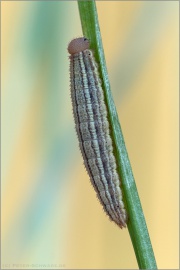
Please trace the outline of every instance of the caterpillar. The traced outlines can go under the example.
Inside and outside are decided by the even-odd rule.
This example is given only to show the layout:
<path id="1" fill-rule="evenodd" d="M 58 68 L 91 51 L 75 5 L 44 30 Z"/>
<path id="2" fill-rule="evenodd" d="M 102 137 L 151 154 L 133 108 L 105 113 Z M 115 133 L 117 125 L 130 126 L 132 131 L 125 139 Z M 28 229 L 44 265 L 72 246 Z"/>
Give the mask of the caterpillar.
<path id="1" fill-rule="evenodd" d="M 98 71 L 98 66 L 94 58 L 92 50 L 89 49 L 90 43 L 88 39 L 84 37 L 80 37 L 72 40 L 68 46 L 68 51 L 70 55 L 70 70 L 71 96 L 76 130 L 78 137 L 80 149 L 83 157 L 85 166 L 90 178 L 92 184 L 105 211 L 112 221 L 113 221 L 121 228 L 126 227 L 127 219 L 127 214 L 123 203 L 122 192 L 120 188 L 120 180 L 117 171 L 117 167 L 115 157 L 113 151 L 113 147 L 107 115 L 107 110 L 104 99 L 104 95 L 101 84 Z"/>

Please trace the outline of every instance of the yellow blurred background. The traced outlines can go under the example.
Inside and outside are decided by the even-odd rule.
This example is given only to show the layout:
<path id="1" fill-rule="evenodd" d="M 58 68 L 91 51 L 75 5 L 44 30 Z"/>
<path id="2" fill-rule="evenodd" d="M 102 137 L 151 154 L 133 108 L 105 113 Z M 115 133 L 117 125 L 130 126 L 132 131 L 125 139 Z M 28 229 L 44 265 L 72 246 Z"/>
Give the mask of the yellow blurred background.
<path id="1" fill-rule="evenodd" d="M 121 230 L 108 219 L 97 199 L 83 165 L 75 132 L 70 98 L 69 67 L 67 44 L 73 38 L 82 35 L 77 5 L 76 1 L 3 1 L 1 5 L 2 25 L 2 194 L 2 269 L 59 269 L 63 268 L 82 269 L 86 268 L 97 269 L 138 269 L 129 234 L 127 229 Z M 178 122 L 178 78 L 179 40 L 178 33 L 179 5 L 178 1 L 98 1 L 97 5 L 102 36 L 111 86 L 139 193 L 158 266 L 161 269 L 178 269 L 179 246 L 178 173 L 178 133 L 179 129 Z"/>

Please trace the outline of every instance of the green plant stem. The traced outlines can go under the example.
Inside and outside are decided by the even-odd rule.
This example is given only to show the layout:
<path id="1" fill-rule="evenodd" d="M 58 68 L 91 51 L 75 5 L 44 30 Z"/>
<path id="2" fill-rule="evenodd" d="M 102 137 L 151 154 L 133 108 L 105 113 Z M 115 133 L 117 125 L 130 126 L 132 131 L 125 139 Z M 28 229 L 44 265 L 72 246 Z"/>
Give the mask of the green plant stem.
<path id="1" fill-rule="evenodd" d="M 78 1 L 79 12 L 83 31 L 83 35 L 90 40 L 90 46 L 94 53 L 95 58 L 99 65 L 99 71 L 105 96 L 105 99 L 108 111 L 108 116 L 110 123 L 111 130 L 111 134 L 115 150 L 115 155 L 117 162 L 118 171 L 122 184 L 123 198 L 127 212 L 128 216 L 128 222 L 127 224 L 129 232 L 134 249 L 138 264 L 140 269 L 157 269 L 157 267 L 152 247 L 147 228 L 143 212 L 137 190 L 132 171 L 126 148 L 117 113 L 111 92 L 108 77 L 100 32 L 97 13 L 96 6 L 94 1 Z"/>

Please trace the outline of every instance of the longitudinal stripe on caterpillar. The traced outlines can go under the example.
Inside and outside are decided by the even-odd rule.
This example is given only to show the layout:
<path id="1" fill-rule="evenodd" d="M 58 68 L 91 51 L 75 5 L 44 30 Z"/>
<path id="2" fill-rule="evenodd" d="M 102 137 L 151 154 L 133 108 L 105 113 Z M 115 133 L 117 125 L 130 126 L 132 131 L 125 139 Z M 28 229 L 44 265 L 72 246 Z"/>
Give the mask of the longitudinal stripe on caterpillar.
<path id="1" fill-rule="evenodd" d="M 95 61 L 92 52 L 89 48 L 89 41 L 85 38 L 78 38 L 69 42 L 68 51 L 71 54 L 70 59 L 71 94 L 76 129 L 78 136 L 80 148 L 83 156 L 85 166 L 89 174 L 92 183 L 97 193 L 98 197 L 110 219 L 112 220 L 121 227 L 126 227 L 127 216 L 122 197 L 122 193 L 120 187 L 120 180 L 116 170 L 116 163 L 113 151 L 112 141 L 110 135 L 109 125 L 107 117 L 107 109 L 104 100 L 104 96 L 100 81 L 96 62 Z"/>

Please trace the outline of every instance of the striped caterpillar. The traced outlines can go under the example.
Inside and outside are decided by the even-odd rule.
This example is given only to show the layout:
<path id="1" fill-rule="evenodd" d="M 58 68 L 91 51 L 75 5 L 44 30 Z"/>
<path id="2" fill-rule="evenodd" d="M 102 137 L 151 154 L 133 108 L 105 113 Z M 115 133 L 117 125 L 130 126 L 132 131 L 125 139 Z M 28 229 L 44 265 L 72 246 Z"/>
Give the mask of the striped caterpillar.
<path id="1" fill-rule="evenodd" d="M 121 228 L 126 227 L 127 216 L 122 197 L 122 193 L 120 187 L 120 180 L 117 173 L 115 157 L 114 156 L 112 143 L 107 115 L 107 109 L 104 100 L 104 95 L 101 84 L 101 81 L 99 77 L 97 65 L 92 52 L 89 48 L 89 40 L 85 37 L 73 39 L 68 46 L 68 51 L 70 55 L 70 69 L 71 91 L 71 95 L 76 129 L 79 141 L 79 143 L 85 166 L 98 197 L 105 211 L 112 220 Z"/>

